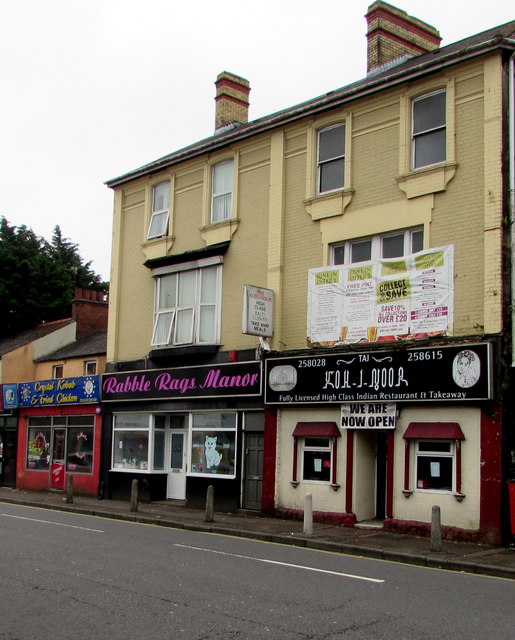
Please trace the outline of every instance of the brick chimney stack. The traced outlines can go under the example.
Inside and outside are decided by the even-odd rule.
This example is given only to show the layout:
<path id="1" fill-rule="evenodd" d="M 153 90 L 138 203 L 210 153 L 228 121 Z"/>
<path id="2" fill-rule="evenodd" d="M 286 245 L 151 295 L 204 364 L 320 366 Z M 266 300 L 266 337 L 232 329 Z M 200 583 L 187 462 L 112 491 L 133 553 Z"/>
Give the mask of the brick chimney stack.
<path id="1" fill-rule="evenodd" d="M 367 24 L 367 72 L 369 73 L 402 58 L 416 56 L 437 49 L 440 45 L 441 39 L 439 31 L 430 25 L 385 2 L 378 0 L 369 6 L 366 16 Z"/>
<path id="2" fill-rule="evenodd" d="M 216 97 L 215 132 L 221 128 L 234 123 L 243 124 L 248 122 L 248 116 L 250 85 L 247 80 L 239 76 L 224 71 L 218 75 L 215 83 L 216 89 Z"/>
<path id="3" fill-rule="evenodd" d="M 72 319 L 77 323 L 76 332 L 76 339 L 78 340 L 86 336 L 99 331 L 104 331 L 107 329 L 108 311 L 108 295 L 95 290 L 76 288 L 74 298 L 72 302 Z"/>

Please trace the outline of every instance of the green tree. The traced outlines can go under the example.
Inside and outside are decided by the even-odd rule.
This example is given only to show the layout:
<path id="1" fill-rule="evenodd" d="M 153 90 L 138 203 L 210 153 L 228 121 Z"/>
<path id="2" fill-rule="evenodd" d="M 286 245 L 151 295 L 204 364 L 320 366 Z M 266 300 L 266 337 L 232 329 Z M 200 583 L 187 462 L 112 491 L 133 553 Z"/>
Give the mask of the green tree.
<path id="1" fill-rule="evenodd" d="M 71 316 L 71 305 L 75 287 L 89 288 L 108 292 L 108 283 L 102 282 L 100 277 L 91 270 L 90 263 L 84 263 L 78 251 L 78 246 L 62 236 L 59 226 L 55 227 L 53 238 L 50 243 L 23 225 L 19 227 L 11 226 L 4 216 L 0 220 L 0 339 L 42 323 Z"/>

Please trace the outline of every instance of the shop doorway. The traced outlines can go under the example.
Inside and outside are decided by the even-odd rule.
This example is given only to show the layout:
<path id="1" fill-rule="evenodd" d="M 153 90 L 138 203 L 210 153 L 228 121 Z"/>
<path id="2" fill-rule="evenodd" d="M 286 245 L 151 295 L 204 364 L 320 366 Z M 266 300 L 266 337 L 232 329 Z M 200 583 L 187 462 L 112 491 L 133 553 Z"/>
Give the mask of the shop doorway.
<path id="1" fill-rule="evenodd" d="M 187 430 L 171 428 L 168 432 L 168 440 L 169 462 L 167 485 L 167 499 L 182 500 L 186 499 L 186 470 L 187 448 Z"/>
<path id="2" fill-rule="evenodd" d="M 16 466 L 17 432 L 15 429 L 2 428 L 0 430 L 0 486 L 15 488 Z M 16 424 L 16 418 L 14 418 L 14 424 Z"/>
<path id="3" fill-rule="evenodd" d="M 384 520 L 386 516 L 386 494 L 387 454 L 387 433 L 378 431 L 376 434 L 376 489 L 375 512 L 375 518 L 379 520 Z"/>
<path id="4" fill-rule="evenodd" d="M 261 432 L 245 432 L 245 439 L 244 468 L 244 475 L 243 508 L 257 510 L 261 510 L 261 504 L 263 473 L 264 449 L 264 434 Z"/>

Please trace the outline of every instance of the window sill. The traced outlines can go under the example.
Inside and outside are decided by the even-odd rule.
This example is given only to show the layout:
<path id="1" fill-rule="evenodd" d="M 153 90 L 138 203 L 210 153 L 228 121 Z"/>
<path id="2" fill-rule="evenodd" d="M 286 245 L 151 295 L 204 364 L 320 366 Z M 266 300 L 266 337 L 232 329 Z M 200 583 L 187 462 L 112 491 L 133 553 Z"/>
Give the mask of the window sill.
<path id="1" fill-rule="evenodd" d="M 454 162 L 449 162 L 430 167 L 417 169 L 396 177 L 400 190 L 405 193 L 408 199 L 438 192 L 445 191 L 448 183 L 450 182 L 456 173 L 458 164 Z"/>
<path id="2" fill-rule="evenodd" d="M 231 218 L 223 221 L 209 224 L 200 228 L 202 238 L 206 245 L 212 245 L 230 241 L 232 237 L 236 232 L 239 225 L 239 220 L 236 218 Z"/>
<path id="3" fill-rule="evenodd" d="M 147 240 L 142 244 L 142 249 L 145 256 L 145 260 L 149 260 L 165 256 L 169 254 L 174 243 L 175 238 L 172 236 L 164 236 L 158 238 Z"/>
<path id="4" fill-rule="evenodd" d="M 348 188 L 326 194 L 316 196 L 303 201 L 307 212 L 311 217 L 313 221 L 336 216 L 343 215 L 344 211 L 351 201 L 355 190 Z"/>

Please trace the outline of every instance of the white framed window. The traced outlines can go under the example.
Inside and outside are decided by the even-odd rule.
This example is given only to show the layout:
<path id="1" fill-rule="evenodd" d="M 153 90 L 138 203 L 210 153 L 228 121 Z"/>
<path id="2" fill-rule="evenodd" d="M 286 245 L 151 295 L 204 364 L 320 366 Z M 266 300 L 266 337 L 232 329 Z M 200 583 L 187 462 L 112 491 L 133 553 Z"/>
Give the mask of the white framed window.
<path id="1" fill-rule="evenodd" d="M 188 475 L 195 476 L 215 476 L 220 478 L 231 479 L 236 477 L 237 425 L 237 414 L 229 412 L 207 412 L 205 413 L 195 413 L 191 414 L 190 462 Z"/>
<path id="2" fill-rule="evenodd" d="M 96 375 L 97 371 L 97 361 L 95 360 L 88 360 L 84 361 L 84 375 L 87 376 Z"/>
<path id="3" fill-rule="evenodd" d="M 211 222 L 214 223 L 223 221 L 232 217 L 232 204 L 233 184 L 234 164 L 234 160 L 228 160 L 212 166 L 211 187 Z"/>
<path id="4" fill-rule="evenodd" d="M 331 250 L 331 264 L 337 265 L 358 263 L 375 259 L 382 259 L 400 257 L 421 251 L 423 247 L 423 228 L 415 228 L 396 232 L 352 240 L 332 245 Z"/>
<path id="5" fill-rule="evenodd" d="M 306 437 L 301 439 L 301 475 L 302 481 L 313 482 L 318 482 L 330 485 L 332 476 L 333 454 L 332 438 L 326 437 Z"/>
<path id="6" fill-rule="evenodd" d="M 446 161 L 446 93 L 444 90 L 431 93 L 417 98 L 412 101 L 412 168 L 416 169 L 440 163 Z"/>
<path id="7" fill-rule="evenodd" d="M 415 481 L 414 485 L 417 490 L 424 490 L 453 492 L 456 490 L 455 471 L 455 442 L 448 440 L 421 440 L 415 442 Z"/>
<path id="8" fill-rule="evenodd" d="M 113 416 L 113 426 L 112 469 L 118 471 L 136 472 L 137 471 L 146 473 L 163 471 L 165 455 L 164 451 L 165 443 L 165 416 L 159 415 L 130 413 L 128 414 L 117 414 Z"/>
<path id="9" fill-rule="evenodd" d="M 342 189 L 344 185 L 345 157 L 345 124 L 341 123 L 321 130 L 318 133 L 317 168 L 317 193 L 320 194 Z"/>
<path id="10" fill-rule="evenodd" d="M 56 364 L 58 365 L 53 365 L 52 370 L 52 377 L 55 379 L 63 378 L 64 370 L 63 364 Z"/>
<path id="11" fill-rule="evenodd" d="M 211 264 L 204 266 L 179 270 L 156 277 L 156 289 L 154 323 L 151 346 L 174 346 L 192 344 L 210 344 L 219 342 L 220 324 L 221 264 Z"/>
<path id="12" fill-rule="evenodd" d="M 168 232 L 169 209 L 170 203 L 170 181 L 157 184 L 152 187 L 152 208 L 151 217 L 148 230 L 147 238 L 150 239 L 165 236 Z"/>

